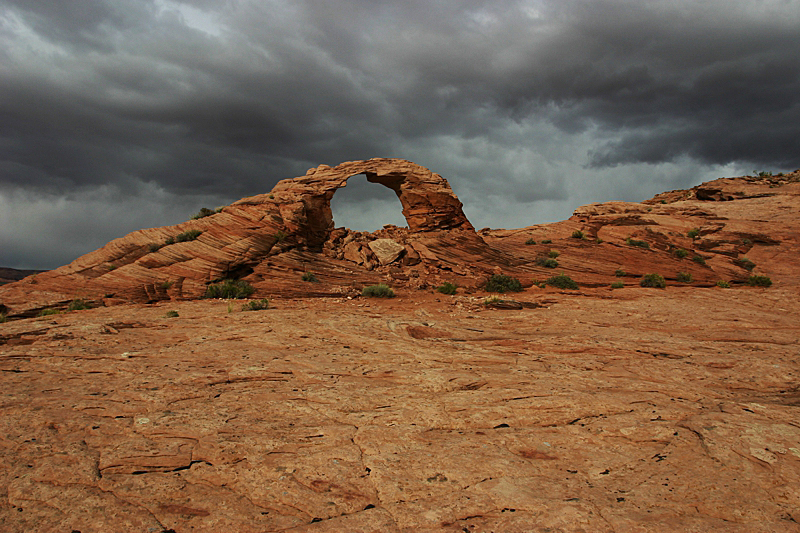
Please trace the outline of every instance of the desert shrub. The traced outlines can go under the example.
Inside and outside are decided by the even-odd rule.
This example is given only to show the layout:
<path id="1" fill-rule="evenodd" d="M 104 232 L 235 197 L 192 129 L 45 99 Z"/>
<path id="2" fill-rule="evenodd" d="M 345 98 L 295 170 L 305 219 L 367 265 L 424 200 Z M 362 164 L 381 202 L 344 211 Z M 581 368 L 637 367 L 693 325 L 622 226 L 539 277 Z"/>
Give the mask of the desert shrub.
<path id="1" fill-rule="evenodd" d="M 173 283 L 174 282 L 168 281 L 164 281 L 159 285 L 162 289 L 167 290 L 172 287 Z"/>
<path id="2" fill-rule="evenodd" d="M 150 253 L 154 253 L 158 251 L 163 245 L 153 243 L 149 245 L 149 251 Z"/>
<path id="3" fill-rule="evenodd" d="M 611 283 L 611 288 L 614 289 L 619 289 L 624 288 L 624 283 L 621 281 L 616 281 Z"/>
<path id="4" fill-rule="evenodd" d="M 267 299 L 261 299 L 257 300 L 253 300 L 242 305 L 242 311 L 255 311 L 268 309 L 269 303 Z"/>
<path id="5" fill-rule="evenodd" d="M 176 242 L 185 242 L 192 241 L 198 238 L 202 231 L 198 230 L 189 230 L 178 235 L 174 238 Z"/>
<path id="6" fill-rule="evenodd" d="M 546 285 L 552 286 L 557 288 L 566 289 L 579 289 L 578 284 L 568 276 L 562 273 L 562 274 L 557 275 L 549 278 L 545 281 Z"/>
<path id="7" fill-rule="evenodd" d="M 279 244 L 280 243 L 284 242 L 288 235 L 284 232 L 279 230 L 278 232 L 273 235 L 273 236 Z"/>
<path id="8" fill-rule="evenodd" d="M 54 309 L 50 308 L 52 309 L 44 309 L 37 315 L 41 317 L 53 315 L 60 314 L 60 310 L 58 309 Z"/>
<path id="9" fill-rule="evenodd" d="M 757 173 L 758 177 L 772 177 L 772 172 L 770 171 L 760 171 Z"/>
<path id="10" fill-rule="evenodd" d="M 594 242 L 596 243 L 594 244 L 601 244 L 603 241 L 603 239 L 602 239 L 598 237 L 599 238 L 596 238 Z"/>
<path id="11" fill-rule="evenodd" d="M 665 199 L 664 201 L 663 198 L 660 202 L 661 204 L 665 204 L 667 203 Z"/>
<path id="12" fill-rule="evenodd" d="M 192 219 L 198 219 L 206 217 L 215 214 L 215 211 L 211 209 L 204 207 L 200 209 L 200 210 L 197 214 L 192 217 Z"/>
<path id="13" fill-rule="evenodd" d="M 694 281 L 691 273 L 683 272 L 678 272 L 676 277 L 677 281 L 687 283 Z"/>
<path id="14" fill-rule="evenodd" d="M 456 294 L 457 290 L 457 285 L 448 281 L 437 287 L 437 291 L 443 294 L 452 295 Z"/>
<path id="15" fill-rule="evenodd" d="M 179 317 L 179 313 L 175 310 L 169 310 L 171 311 L 167 311 L 167 312 L 165 315 L 166 318 L 175 318 Z"/>
<path id="16" fill-rule="evenodd" d="M 546 239 L 541 241 L 541 244 L 551 244 L 552 242 L 552 240 L 550 239 Z"/>
<path id="17" fill-rule="evenodd" d="M 688 256 L 688 254 L 687 250 L 681 248 L 674 251 L 675 255 L 675 256 L 681 259 L 682 259 Z"/>
<path id="18" fill-rule="evenodd" d="M 750 239 L 746 238 L 743 238 L 741 242 L 743 245 L 748 246 L 752 244 L 752 242 Z"/>
<path id="19" fill-rule="evenodd" d="M 698 237 L 700 233 L 700 232 L 699 228 L 694 228 L 688 232 L 687 235 L 690 238 L 694 239 Z"/>
<path id="20" fill-rule="evenodd" d="M 5 313 L 0 313 L 0 323 L 3 323 L 7 321 L 8 319 L 7 314 Z"/>
<path id="21" fill-rule="evenodd" d="M 495 274 L 485 283 L 485 290 L 488 292 L 495 292 L 499 293 L 512 292 L 521 292 L 522 290 L 521 282 L 517 279 L 506 275 Z"/>
<path id="22" fill-rule="evenodd" d="M 165 239 L 164 245 L 171 245 L 175 243 L 175 238 L 173 237 L 167 237 L 169 238 Z"/>
<path id="23" fill-rule="evenodd" d="M 301 279 L 305 282 L 319 282 L 318 278 L 316 276 L 313 272 L 304 272 Z"/>
<path id="24" fill-rule="evenodd" d="M 218 206 L 214 211 L 215 213 L 219 213 L 223 211 L 226 206 Z"/>
<path id="25" fill-rule="evenodd" d="M 501 301 L 501 299 L 497 296 L 492 296 L 485 298 L 483 304 L 487 306 L 494 304 Z"/>
<path id="26" fill-rule="evenodd" d="M 702 265 L 706 265 L 706 261 L 705 260 L 702 256 L 698 255 L 694 255 L 692 258 L 693 261 L 697 263 Z"/>
<path id="27" fill-rule="evenodd" d="M 627 273 L 623 270 L 621 269 L 617 269 L 615 272 L 615 276 L 618 277 L 625 277 Z"/>
<path id="28" fill-rule="evenodd" d="M 558 257 L 561 254 L 556 250 L 550 250 L 550 251 L 548 254 L 549 257 L 554 259 Z"/>
<path id="29" fill-rule="evenodd" d="M 362 289 L 362 296 L 366 297 L 381 298 L 391 298 L 395 296 L 394 292 L 392 288 L 385 284 L 376 284 L 378 285 L 367 286 Z"/>
<path id="30" fill-rule="evenodd" d="M 90 305 L 82 299 L 73 299 L 67 307 L 67 311 L 72 311 L 89 309 Z"/>
<path id="31" fill-rule="evenodd" d="M 225 280 L 218 283 L 210 284 L 207 288 L 205 298 L 216 298 L 239 299 L 246 298 L 253 294 L 255 290 L 250 284 L 242 280 Z"/>
<path id="32" fill-rule="evenodd" d="M 764 287 L 769 287 L 773 284 L 769 277 L 761 275 L 752 275 L 747 279 L 747 284 L 751 286 Z"/>
<path id="33" fill-rule="evenodd" d="M 536 241 L 532 238 L 530 238 L 525 241 L 525 245 L 535 245 L 536 243 Z"/>
<path id="34" fill-rule="evenodd" d="M 541 257 L 537 259 L 535 265 L 547 268 L 557 268 L 559 264 L 558 261 L 552 258 L 547 258 Z"/>
<path id="35" fill-rule="evenodd" d="M 579 230 L 574 230 L 571 236 L 573 238 L 580 239 L 584 239 L 585 237 L 585 235 L 583 231 Z"/>
<path id="36" fill-rule="evenodd" d="M 629 238 L 626 239 L 626 243 L 631 246 L 645 248 L 645 249 L 649 249 L 649 245 L 650 244 L 645 241 L 641 240 L 636 240 L 629 237 Z"/>
<path id="37" fill-rule="evenodd" d="M 720 287 L 721 288 L 730 288 L 730 284 L 728 281 L 722 280 L 718 280 L 716 284 L 716 286 Z"/>
<path id="38" fill-rule="evenodd" d="M 747 258 L 743 257 L 733 261 L 736 265 L 741 267 L 749 271 L 751 271 L 755 268 L 756 264 Z"/>
<path id="39" fill-rule="evenodd" d="M 665 288 L 666 284 L 665 279 L 660 275 L 656 273 L 644 275 L 640 283 L 640 286 L 644 287 Z"/>

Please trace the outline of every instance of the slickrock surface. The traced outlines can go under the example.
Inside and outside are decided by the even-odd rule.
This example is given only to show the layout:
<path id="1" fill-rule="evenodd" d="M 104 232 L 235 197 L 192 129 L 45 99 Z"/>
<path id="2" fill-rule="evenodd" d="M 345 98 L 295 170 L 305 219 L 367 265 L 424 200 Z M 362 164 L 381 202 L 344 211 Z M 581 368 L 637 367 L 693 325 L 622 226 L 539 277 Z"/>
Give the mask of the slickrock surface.
<path id="1" fill-rule="evenodd" d="M 0 531 L 7 532 L 305 532 L 783 532 L 800 531 L 800 365 L 797 285 L 753 288 L 586 289 L 575 291 L 529 289 L 513 298 L 529 305 L 521 310 L 486 310 L 479 295 L 446 296 L 418 290 L 398 291 L 398 298 L 388 301 L 338 298 L 278 299 L 268 311 L 244 312 L 222 300 L 123 305 L 0 323 Z"/>

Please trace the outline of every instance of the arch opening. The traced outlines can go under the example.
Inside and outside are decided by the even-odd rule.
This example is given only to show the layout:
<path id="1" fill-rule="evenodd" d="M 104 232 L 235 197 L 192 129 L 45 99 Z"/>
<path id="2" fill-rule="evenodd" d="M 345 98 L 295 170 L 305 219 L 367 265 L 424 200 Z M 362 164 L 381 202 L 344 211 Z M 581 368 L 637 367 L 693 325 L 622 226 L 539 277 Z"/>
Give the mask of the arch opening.
<path id="1" fill-rule="evenodd" d="M 389 224 L 401 227 L 407 227 L 407 222 L 402 212 L 402 205 L 394 190 L 382 184 L 367 181 L 366 174 L 351 175 L 347 180 L 346 185 L 336 190 L 330 202 L 334 228 L 344 227 L 356 231 L 374 232 Z"/>

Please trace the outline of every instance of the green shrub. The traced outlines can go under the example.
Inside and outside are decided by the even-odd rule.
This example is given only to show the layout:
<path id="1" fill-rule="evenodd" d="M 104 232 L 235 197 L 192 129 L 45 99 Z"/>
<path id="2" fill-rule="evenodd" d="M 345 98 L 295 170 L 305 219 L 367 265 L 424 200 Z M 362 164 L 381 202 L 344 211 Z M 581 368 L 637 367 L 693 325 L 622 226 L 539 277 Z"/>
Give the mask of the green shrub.
<path id="1" fill-rule="evenodd" d="M 52 309 L 44 309 L 37 315 L 40 317 L 53 315 L 60 314 L 60 310 L 51 308 Z"/>
<path id="2" fill-rule="evenodd" d="M 200 209 L 200 210 L 197 214 L 192 217 L 192 219 L 198 219 L 206 217 L 215 214 L 215 211 L 211 209 L 204 207 Z"/>
<path id="3" fill-rule="evenodd" d="M 616 281 L 611 283 L 611 288 L 614 289 L 619 289 L 624 288 L 624 283 L 620 281 Z"/>
<path id="4" fill-rule="evenodd" d="M 90 309 L 90 305 L 82 299 L 73 299 L 67 307 L 67 311 L 72 311 Z"/>
<path id="5" fill-rule="evenodd" d="M 743 245 L 748 246 L 752 244 L 752 242 L 750 239 L 746 238 L 745 238 L 741 241 Z"/>
<path id="6" fill-rule="evenodd" d="M 547 285 L 563 289 L 578 289 L 579 287 L 577 283 L 568 276 L 562 273 L 562 274 L 554 276 L 549 278 L 545 281 L 546 285 Z"/>
<path id="7" fill-rule="evenodd" d="M 665 279 L 660 275 L 656 273 L 644 275 L 640 283 L 640 286 L 644 287 L 665 288 L 666 284 Z"/>
<path id="8" fill-rule="evenodd" d="M 625 277 L 627 273 L 623 270 L 621 269 L 617 269 L 615 272 L 615 276 L 618 277 Z"/>
<path id="9" fill-rule="evenodd" d="M 173 237 L 169 237 L 165 240 L 164 244 L 165 246 L 174 244 L 175 242 L 175 238 Z"/>
<path id="10" fill-rule="evenodd" d="M 273 235 L 273 236 L 276 240 L 276 242 L 280 243 L 284 242 L 288 235 L 284 232 L 279 230 L 278 232 Z"/>
<path id="11" fill-rule="evenodd" d="M 554 259 L 558 257 L 561 254 L 556 250 L 550 250 L 550 251 L 548 254 L 549 257 Z"/>
<path id="12" fill-rule="evenodd" d="M 541 241 L 541 244 L 551 244 L 552 242 L 552 240 L 550 239 L 546 239 Z"/>
<path id="13" fill-rule="evenodd" d="M 215 298 L 238 299 L 246 298 L 253 294 L 255 290 L 250 284 L 242 280 L 225 280 L 218 283 L 210 284 L 207 288 L 205 298 Z"/>
<path id="14" fill-rule="evenodd" d="M 394 291 L 388 285 L 384 284 L 379 284 L 377 285 L 367 286 L 362 289 L 362 296 L 366 297 L 383 298 L 391 298 L 395 296 Z"/>
<path id="15" fill-rule="evenodd" d="M 164 281 L 159 285 L 162 289 L 167 290 L 172 287 L 173 283 L 172 281 Z"/>
<path id="16" fill-rule="evenodd" d="M 262 299 L 258 300 L 254 300 L 242 305 L 242 311 L 255 311 L 268 309 L 269 303 L 267 299 Z"/>
<path id="17" fill-rule="evenodd" d="M 8 319 L 8 317 L 6 313 L 0 313 L 0 323 L 3 323 L 7 321 Z"/>
<path id="18" fill-rule="evenodd" d="M 573 238 L 580 239 L 584 239 L 585 237 L 585 235 L 583 231 L 579 230 L 574 230 L 571 236 Z"/>
<path id="19" fill-rule="evenodd" d="M 680 282 L 688 283 L 693 281 L 693 278 L 691 273 L 683 272 L 678 272 L 676 279 Z"/>
<path id="20" fill-rule="evenodd" d="M 437 287 L 437 291 L 443 294 L 452 295 L 456 294 L 457 290 L 457 285 L 448 281 Z"/>
<path id="21" fill-rule="evenodd" d="M 699 228 L 694 228 L 687 233 L 687 236 L 690 238 L 695 239 L 699 236 L 700 232 Z"/>
<path id="22" fill-rule="evenodd" d="M 487 306 L 501 301 L 501 299 L 497 296 L 490 296 L 492 297 L 488 297 L 484 300 L 483 304 Z"/>
<path id="23" fill-rule="evenodd" d="M 749 271 L 751 271 L 755 268 L 756 264 L 747 258 L 743 257 L 733 261 L 734 264 L 743 268 Z"/>
<path id="24" fill-rule="evenodd" d="M 702 256 L 698 255 L 694 255 L 692 258 L 693 261 L 697 263 L 702 265 L 706 265 L 706 261 L 705 260 Z"/>
<path id="25" fill-rule="evenodd" d="M 664 201 L 663 198 L 660 202 L 661 204 L 665 204 L 667 203 L 665 199 Z"/>
<path id="26" fill-rule="evenodd" d="M 536 243 L 536 241 L 532 238 L 530 238 L 525 241 L 525 245 L 535 245 Z"/>
<path id="27" fill-rule="evenodd" d="M 537 259 L 535 265 L 547 268 L 556 268 L 560 265 L 557 260 L 550 258 L 541 257 Z"/>
<path id="28" fill-rule="evenodd" d="M 772 172 L 770 171 L 761 171 L 757 173 L 758 177 L 772 177 Z"/>
<path id="29" fill-rule="evenodd" d="M 765 287 L 769 287 L 773 284 L 769 277 L 761 275 L 753 275 L 748 278 L 747 282 L 749 286 Z"/>
<path id="30" fill-rule="evenodd" d="M 313 272 L 304 272 L 301 279 L 305 282 L 315 282 L 313 283 L 319 282 L 318 278 L 316 276 Z"/>
<path id="31" fill-rule="evenodd" d="M 521 282 L 517 279 L 506 275 L 495 274 L 485 283 L 485 291 L 490 292 L 504 293 L 507 292 L 521 292 L 522 290 Z"/>
<path id="32" fill-rule="evenodd" d="M 178 235 L 174 238 L 176 242 L 185 242 L 192 241 L 198 238 L 203 232 L 199 230 L 189 230 Z"/>
<path id="33" fill-rule="evenodd" d="M 675 255 L 679 258 L 682 259 L 688 256 L 688 254 L 687 250 L 680 248 L 674 251 Z"/>
<path id="34" fill-rule="evenodd" d="M 730 288 L 730 284 L 728 281 L 722 280 L 718 280 L 716 284 L 716 286 L 720 287 L 721 288 Z"/>
<path id="35" fill-rule="evenodd" d="M 179 317 L 179 313 L 175 310 L 169 310 L 171 311 L 167 311 L 165 315 L 166 318 L 175 318 Z"/>
<path id="36" fill-rule="evenodd" d="M 645 241 L 632 239 L 630 237 L 626 239 L 626 243 L 631 246 L 645 248 L 645 249 L 649 249 L 649 245 L 650 244 Z"/>
<path id="37" fill-rule="evenodd" d="M 602 239 L 598 237 L 599 238 L 596 238 L 594 242 L 596 243 L 594 244 L 601 244 L 603 241 L 603 239 Z"/>
<path id="38" fill-rule="evenodd" d="M 149 245 L 149 251 L 150 253 L 154 253 L 161 249 L 162 245 L 154 243 L 153 243 Z"/>

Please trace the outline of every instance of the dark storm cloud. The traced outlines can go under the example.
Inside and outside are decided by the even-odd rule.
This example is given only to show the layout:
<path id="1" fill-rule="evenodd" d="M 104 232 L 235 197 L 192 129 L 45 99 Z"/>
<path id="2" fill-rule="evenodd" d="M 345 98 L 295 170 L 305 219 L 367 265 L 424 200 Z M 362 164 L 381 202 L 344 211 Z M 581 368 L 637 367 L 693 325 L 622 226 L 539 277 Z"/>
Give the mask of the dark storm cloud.
<path id="1" fill-rule="evenodd" d="M 658 192 L 656 185 L 688 186 L 717 168 L 799 168 L 800 4 L 782 1 L 529 1 L 257 1 L 89 0 L 54 2 L 47 0 L 0 0 L 0 193 L 22 189 L 44 195 L 75 194 L 111 184 L 123 194 L 141 194 L 149 183 L 168 194 L 229 200 L 267 190 L 279 179 L 303 174 L 310 166 L 378 156 L 406 157 L 446 176 L 464 201 L 494 199 L 500 205 L 579 201 L 575 179 L 601 199 L 619 189 L 634 199 Z M 487 205 L 475 210 L 496 222 L 498 209 Z M 131 220 L 132 229 L 165 221 Z M 653 179 L 642 178 L 642 165 L 651 167 Z"/>

